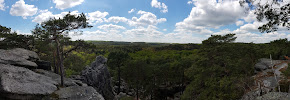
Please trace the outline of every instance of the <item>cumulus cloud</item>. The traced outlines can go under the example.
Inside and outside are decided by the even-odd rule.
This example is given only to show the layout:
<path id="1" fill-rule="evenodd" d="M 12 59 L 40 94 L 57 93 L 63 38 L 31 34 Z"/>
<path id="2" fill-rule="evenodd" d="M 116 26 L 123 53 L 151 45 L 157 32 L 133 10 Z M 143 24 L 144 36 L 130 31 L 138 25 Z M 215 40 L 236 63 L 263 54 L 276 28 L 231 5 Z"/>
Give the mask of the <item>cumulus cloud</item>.
<path id="1" fill-rule="evenodd" d="M 240 6 L 239 1 L 234 1 L 226 0 L 222 1 L 210 0 L 193 0 L 187 3 L 196 5 L 192 8 L 192 9 L 188 17 L 186 18 L 181 22 L 176 23 L 174 31 L 172 34 L 182 34 L 186 33 L 193 34 L 197 34 L 205 36 L 210 36 L 208 35 L 216 33 L 210 30 L 214 28 L 218 30 L 219 27 L 232 24 L 236 22 L 241 18 L 246 16 L 245 9 Z"/>
<path id="2" fill-rule="evenodd" d="M 67 14 L 70 12 L 62 12 L 59 14 L 54 14 L 46 9 L 47 10 L 42 10 L 38 11 L 41 13 L 35 17 L 32 21 L 33 22 L 40 23 L 46 21 L 47 21 L 51 18 L 56 18 L 56 19 L 58 18 L 62 18 Z M 77 11 L 72 11 L 70 14 L 76 15 L 81 14 Z"/>
<path id="3" fill-rule="evenodd" d="M 239 34 L 235 35 L 237 36 L 236 42 L 245 42 L 250 43 L 248 42 L 261 43 L 267 43 L 271 41 L 279 39 L 285 38 L 288 36 L 284 33 L 273 32 L 271 33 L 266 33 L 262 34 L 250 33 Z"/>
<path id="4" fill-rule="evenodd" d="M 63 10 L 65 9 L 74 7 L 83 3 L 85 1 L 83 0 L 53 0 L 53 4 L 54 2 L 56 4 L 55 8 L 57 8 Z"/>
<path id="5" fill-rule="evenodd" d="M 118 30 L 123 29 L 121 30 L 127 29 L 125 27 L 118 25 L 109 24 L 106 24 L 98 26 L 98 28 L 104 30 L 108 31 L 113 30 Z"/>
<path id="6" fill-rule="evenodd" d="M 133 8 L 135 9 L 131 9 L 130 11 L 127 12 L 130 13 L 131 13 L 135 11 L 137 9 Z"/>
<path id="7" fill-rule="evenodd" d="M 13 4 L 11 8 L 10 13 L 12 16 L 22 16 L 24 20 L 25 18 L 26 20 L 27 16 L 32 16 L 36 14 L 38 10 L 38 8 L 33 5 L 31 5 L 25 4 L 24 0 L 20 0 L 18 1 L 14 4 Z"/>
<path id="8" fill-rule="evenodd" d="M 205 27 L 218 28 L 218 27 L 231 24 L 235 22 L 243 16 L 245 16 L 245 9 L 240 6 L 239 1 L 231 1 L 227 0 L 220 2 L 215 1 L 217 0 L 209 0 L 211 1 L 203 0 L 196 0 L 194 3 L 195 7 L 193 7 L 190 13 L 190 14 L 183 22 L 187 24 L 192 24 L 196 26 L 201 26 Z"/>
<path id="9" fill-rule="evenodd" d="M 3 11 L 5 10 L 5 5 L 4 0 L 0 0 L 0 10 L 4 10 Z"/>
<path id="10" fill-rule="evenodd" d="M 168 11 L 167 5 L 163 3 L 159 2 L 156 0 L 152 0 L 151 2 L 151 6 L 155 8 L 162 9 L 161 12 L 163 13 L 167 13 Z"/>
<path id="11" fill-rule="evenodd" d="M 240 26 L 244 24 L 244 22 L 242 21 L 237 21 L 236 24 L 236 26 Z"/>
<path id="12" fill-rule="evenodd" d="M 74 40 L 82 39 L 87 40 L 98 40 L 113 41 L 126 41 L 124 40 L 123 39 L 123 35 L 120 34 L 119 31 L 103 31 L 97 30 L 95 31 L 84 31 L 82 35 L 77 36 L 73 36 L 72 34 L 71 38 Z"/>
<path id="13" fill-rule="evenodd" d="M 127 18 L 123 17 L 116 16 L 111 16 L 113 17 L 109 17 L 107 20 L 107 22 L 112 22 L 116 23 L 123 22 L 127 22 L 129 20 Z"/>
<path id="14" fill-rule="evenodd" d="M 193 4 L 193 1 L 188 1 L 187 4 Z"/>
<path id="15" fill-rule="evenodd" d="M 243 17 L 242 20 L 243 18 L 246 22 L 250 23 L 256 21 L 257 21 L 256 16 L 254 13 L 254 10 L 250 10 L 252 11 L 249 11 L 248 15 Z"/>
<path id="16" fill-rule="evenodd" d="M 240 29 L 236 29 L 238 30 L 230 31 L 229 29 L 226 29 L 222 30 L 218 32 L 213 33 L 213 35 L 225 35 L 231 33 L 235 33 L 237 38 L 236 41 L 237 42 L 244 42 L 248 43 L 252 42 L 257 43 L 266 43 L 274 40 L 283 38 L 287 38 L 287 34 L 283 32 L 279 32 L 265 33 L 251 32 L 246 30 Z"/>
<path id="17" fill-rule="evenodd" d="M 136 37 L 145 37 L 143 38 L 149 37 L 148 39 L 153 38 L 157 38 L 161 36 L 162 34 L 163 36 L 163 33 L 159 31 L 157 31 L 158 28 L 156 26 L 150 25 L 147 27 L 139 27 L 134 29 L 128 30 L 124 32 L 125 34 L 135 38 Z M 145 40 L 147 41 L 149 40 Z"/>
<path id="18" fill-rule="evenodd" d="M 138 27 L 141 26 L 156 25 L 159 23 L 166 22 L 167 20 L 166 18 L 162 18 L 158 19 L 156 15 L 150 12 L 142 11 L 141 10 L 136 13 L 141 15 L 140 18 L 134 17 L 130 20 L 129 19 L 128 23 L 130 26 L 134 26 Z"/>
<path id="19" fill-rule="evenodd" d="M 104 12 L 96 11 L 95 12 L 87 13 L 88 18 L 90 23 L 95 24 L 104 22 L 106 19 L 105 17 L 110 14 L 108 12 Z"/>
<path id="20" fill-rule="evenodd" d="M 180 23 L 176 23 L 175 27 L 176 25 L 176 27 L 174 31 L 176 32 L 183 33 L 189 33 L 198 34 L 202 34 L 206 35 L 214 33 L 209 29 L 201 26 L 195 26 L 195 25 L 182 22 L 178 22 Z"/>

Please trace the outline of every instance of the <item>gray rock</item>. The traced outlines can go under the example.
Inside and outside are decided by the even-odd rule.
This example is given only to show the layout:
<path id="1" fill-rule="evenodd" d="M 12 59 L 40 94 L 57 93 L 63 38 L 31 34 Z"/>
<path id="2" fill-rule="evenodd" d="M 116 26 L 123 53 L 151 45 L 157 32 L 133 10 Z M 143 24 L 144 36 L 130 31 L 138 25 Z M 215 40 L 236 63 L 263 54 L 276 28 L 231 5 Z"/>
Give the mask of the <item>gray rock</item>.
<path id="1" fill-rule="evenodd" d="M 52 78 L 52 80 L 56 81 L 58 86 L 60 86 L 61 82 L 61 78 L 60 75 L 57 74 L 52 72 L 40 69 L 35 69 L 34 71 L 38 73 Z M 67 86 L 86 86 L 88 85 L 78 80 L 74 80 L 69 78 L 64 78 L 64 85 Z"/>
<path id="2" fill-rule="evenodd" d="M 98 93 L 102 94 L 105 99 L 108 100 L 113 100 L 114 98 L 114 94 L 111 79 L 111 77 L 106 65 L 105 64 L 107 60 L 107 59 L 102 56 L 97 56 L 95 61 L 91 64 L 91 66 L 86 67 L 86 69 L 81 72 L 81 75 L 83 80 L 82 81 L 90 86 L 94 87 L 97 91 Z"/>
<path id="3" fill-rule="evenodd" d="M 260 96 L 264 94 L 269 92 L 270 90 L 270 89 L 262 87 L 261 89 L 256 89 L 251 91 L 247 93 L 242 96 L 241 100 L 255 100 L 255 98 Z"/>
<path id="4" fill-rule="evenodd" d="M 277 92 L 270 92 L 262 96 L 257 97 L 255 100 L 290 100 L 290 94 L 289 93 Z"/>
<path id="5" fill-rule="evenodd" d="M 85 86 L 86 87 L 80 86 L 72 86 L 70 87 L 62 88 L 59 90 L 53 93 L 57 96 L 57 99 L 59 100 L 105 100 L 102 95 L 99 94 L 93 87 Z"/>
<path id="6" fill-rule="evenodd" d="M 260 71 L 265 70 L 272 67 L 272 65 L 276 64 L 280 62 L 279 60 L 272 60 L 272 64 L 271 65 L 271 60 L 266 58 L 262 58 L 258 60 L 260 61 L 259 62 L 255 64 L 254 68 L 255 68 L 256 71 Z"/>
<path id="7" fill-rule="evenodd" d="M 32 61 L 35 61 L 39 59 L 38 55 L 35 52 L 19 48 L 15 48 L 17 49 L 8 50 L 4 50 L 0 49 L 0 63 L 5 64 L 9 64 L 19 66 L 30 68 L 36 68 L 37 66 L 38 65 L 34 62 Z"/>
<path id="8" fill-rule="evenodd" d="M 31 61 L 34 61 L 39 60 L 39 57 L 36 52 L 31 51 L 21 48 L 14 48 L 16 49 L 8 50 L 8 51 L 16 55 L 20 56 L 25 59 L 27 59 Z"/>
<path id="9" fill-rule="evenodd" d="M 274 88 L 278 86 L 278 84 L 274 76 L 270 76 L 272 77 L 266 77 L 262 79 L 263 81 L 263 86 L 269 88 Z"/>
<path id="10" fill-rule="evenodd" d="M 48 95 L 54 92 L 58 88 L 54 85 L 58 83 L 56 82 L 49 77 L 36 73 L 26 68 L 22 67 L 18 67 L 11 65 L 0 64 L 0 82 L 1 82 L 0 86 L 1 96 L 6 98 L 13 99 L 35 99 L 35 98 L 43 96 Z"/>

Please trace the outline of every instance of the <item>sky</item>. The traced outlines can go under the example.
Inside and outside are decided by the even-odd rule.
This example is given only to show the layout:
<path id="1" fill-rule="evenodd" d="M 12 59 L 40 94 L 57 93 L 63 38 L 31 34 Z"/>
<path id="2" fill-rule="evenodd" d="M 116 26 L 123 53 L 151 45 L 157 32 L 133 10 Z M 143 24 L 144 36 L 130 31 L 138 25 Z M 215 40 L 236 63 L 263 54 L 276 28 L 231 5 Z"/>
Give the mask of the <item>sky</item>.
<path id="1" fill-rule="evenodd" d="M 70 37 L 74 40 L 80 39 L 87 40 L 110 41 L 146 42 L 179 43 L 200 43 L 212 35 L 224 35 L 230 33 L 235 33 L 237 38 L 235 42 L 245 42 L 264 43 L 279 39 L 290 38 L 290 31 L 280 26 L 278 32 L 264 33 L 259 32 L 258 27 L 266 23 L 265 19 L 261 22 L 257 21 L 254 10 L 248 10 L 247 4 L 241 7 L 238 0 L 0 0 L 0 25 L 8 27 L 20 34 L 30 34 L 37 24 L 48 20 L 51 18 L 61 18 L 69 12 L 72 14 L 76 14 L 84 13 L 93 27 L 88 29 L 83 29 L 83 34 L 73 34 L 74 30 L 70 34 Z M 283 0 L 282 5 L 290 2 L 290 0 Z M 264 4 L 267 0 L 261 0 Z M 77 32 L 81 30 L 75 30 Z"/>

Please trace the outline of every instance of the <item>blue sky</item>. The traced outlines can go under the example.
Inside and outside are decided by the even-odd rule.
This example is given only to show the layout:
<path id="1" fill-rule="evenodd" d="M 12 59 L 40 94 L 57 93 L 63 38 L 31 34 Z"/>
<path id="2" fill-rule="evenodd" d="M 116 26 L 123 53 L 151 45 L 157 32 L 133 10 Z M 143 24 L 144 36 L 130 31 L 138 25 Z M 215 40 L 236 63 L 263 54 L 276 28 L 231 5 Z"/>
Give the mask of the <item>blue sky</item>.
<path id="1" fill-rule="evenodd" d="M 253 10 L 246 10 L 247 6 L 241 7 L 238 0 L 0 0 L 0 25 L 9 27 L 21 34 L 31 34 L 30 32 L 36 24 L 45 21 L 53 17 L 60 18 L 70 11 L 73 14 L 85 13 L 87 17 L 88 17 L 93 28 L 89 29 L 84 29 L 82 35 L 78 35 L 70 34 L 70 37 L 74 40 L 80 39 L 89 40 L 121 41 L 142 42 L 155 42 L 178 43 L 198 43 L 212 35 L 223 35 L 229 33 L 237 33 L 237 42 L 248 42 L 263 43 L 282 38 L 290 38 L 289 32 L 287 29 L 283 28 L 276 32 L 270 33 L 261 33 L 256 29 L 267 21 L 258 22 L 255 17 Z M 289 0 L 284 0 L 284 4 L 290 2 Z M 262 1 L 262 3 L 267 0 Z"/>

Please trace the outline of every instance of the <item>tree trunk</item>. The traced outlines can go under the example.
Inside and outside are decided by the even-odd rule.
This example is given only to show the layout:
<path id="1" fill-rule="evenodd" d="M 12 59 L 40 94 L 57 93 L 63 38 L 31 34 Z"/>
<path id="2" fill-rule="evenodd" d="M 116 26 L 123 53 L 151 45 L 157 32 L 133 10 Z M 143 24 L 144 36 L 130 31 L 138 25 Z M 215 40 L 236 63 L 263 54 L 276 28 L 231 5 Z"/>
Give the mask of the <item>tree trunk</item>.
<path id="1" fill-rule="evenodd" d="M 63 66 L 62 62 L 63 64 L 62 59 L 60 52 L 60 44 L 58 38 L 58 37 L 54 40 L 56 40 L 57 46 L 57 53 L 58 65 L 59 69 L 60 68 L 61 82 L 61 86 L 64 86 L 64 82 L 63 75 L 64 77 L 63 72 Z"/>
<path id="2" fill-rule="evenodd" d="M 57 74 L 59 74 L 59 69 L 58 64 L 56 58 L 56 51 L 53 52 L 54 68 L 54 72 Z"/>

